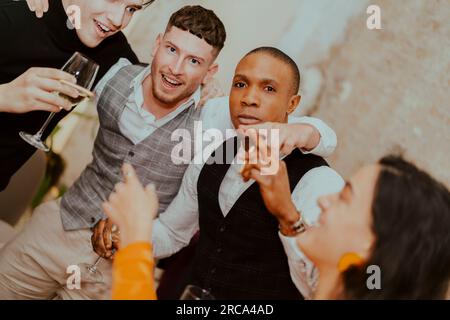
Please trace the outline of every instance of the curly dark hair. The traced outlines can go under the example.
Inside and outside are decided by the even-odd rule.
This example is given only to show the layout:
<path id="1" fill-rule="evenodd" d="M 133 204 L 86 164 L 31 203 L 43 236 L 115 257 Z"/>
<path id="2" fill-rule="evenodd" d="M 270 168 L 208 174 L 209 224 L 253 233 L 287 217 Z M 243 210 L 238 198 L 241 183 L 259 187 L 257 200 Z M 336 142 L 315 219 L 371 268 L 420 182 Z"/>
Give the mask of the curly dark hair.
<path id="1" fill-rule="evenodd" d="M 223 48 L 226 40 L 226 32 L 225 27 L 221 20 L 217 16 L 214 11 L 206 9 L 198 5 L 193 6 L 185 6 L 176 12 L 171 16 L 167 26 L 166 31 L 170 30 L 170 28 L 174 26 L 185 31 L 188 31 L 201 39 L 203 39 L 210 45 L 216 49 L 216 55 L 218 55 Z"/>
<path id="2" fill-rule="evenodd" d="M 354 267 L 343 273 L 343 299 L 444 299 L 448 288 L 450 276 L 450 193 L 444 185 L 438 182 L 425 172 L 398 156 L 389 156 L 380 160 L 381 170 L 378 179 L 372 206 L 373 224 L 372 228 L 376 239 L 369 261 L 362 267 Z M 368 290 L 366 283 L 368 276 L 366 270 L 369 265 L 379 266 L 381 271 L 381 290 Z"/>

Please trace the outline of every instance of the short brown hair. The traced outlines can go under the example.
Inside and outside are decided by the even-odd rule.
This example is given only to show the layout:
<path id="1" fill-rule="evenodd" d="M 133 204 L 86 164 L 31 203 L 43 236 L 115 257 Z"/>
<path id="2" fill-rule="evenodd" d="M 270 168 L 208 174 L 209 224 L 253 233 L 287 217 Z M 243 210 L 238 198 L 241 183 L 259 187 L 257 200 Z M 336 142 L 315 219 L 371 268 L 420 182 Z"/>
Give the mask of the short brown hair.
<path id="1" fill-rule="evenodd" d="M 170 30 L 170 28 L 174 26 L 184 31 L 188 31 L 201 39 L 203 39 L 217 50 L 217 54 L 221 51 L 224 46 L 226 38 L 226 33 L 225 28 L 222 22 L 212 10 L 206 9 L 198 5 L 193 6 L 185 6 L 173 14 L 172 15 L 167 26 L 166 31 Z"/>

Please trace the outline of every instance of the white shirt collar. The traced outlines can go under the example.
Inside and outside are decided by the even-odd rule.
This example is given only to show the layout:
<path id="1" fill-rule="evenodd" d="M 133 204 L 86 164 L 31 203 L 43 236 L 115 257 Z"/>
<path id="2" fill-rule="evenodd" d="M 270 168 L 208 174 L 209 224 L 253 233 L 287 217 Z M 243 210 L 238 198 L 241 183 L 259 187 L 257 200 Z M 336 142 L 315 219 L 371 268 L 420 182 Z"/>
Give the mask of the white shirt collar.
<path id="1" fill-rule="evenodd" d="M 130 83 L 130 88 L 132 88 L 138 86 L 142 86 L 142 84 L 144 80 L 151 72 L 151 67 L 150 65 L 146 67 L 145 68 L 137 77 L 135 77 Z"/>
<path id="2" fill-rule="evenodd" d="M 192 100 L 194 102 L 195 108 L 197 108 L 199 107 L 199 103 L 201 99 L 201 86 L 199 86 L 199 87 L 194 93 L 191 97 L 190 101 Z"/>

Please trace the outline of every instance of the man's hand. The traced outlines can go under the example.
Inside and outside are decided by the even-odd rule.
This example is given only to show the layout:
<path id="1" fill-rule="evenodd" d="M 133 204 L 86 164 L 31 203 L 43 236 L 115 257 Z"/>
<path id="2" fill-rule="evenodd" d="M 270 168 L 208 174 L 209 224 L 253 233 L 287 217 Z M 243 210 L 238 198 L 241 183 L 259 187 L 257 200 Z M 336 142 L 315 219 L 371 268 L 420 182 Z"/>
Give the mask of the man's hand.
<path id="1" fill-rule="evenodd" d="M 36 17 L 41 18 L 43 17 L 43 14 L 47 12 L 49 8 L 49 0 L 26 0 L 29 8 L 31 11 L 35 12 L 36 16 Z"/>
<path id="2" fill-rule="evenodd" d="M 111 259 L 114 255 L 113 249 L 118 250 L 119 248 L 119 242 L 117 238 L 113 231 L 114 223 L 109 219 L 99 221 L 93 229 L 93 233 L 91 237 L 91 240 L 94 251 L 100 256 L 106 259 Z"/>
<path id="3" fill-rule="evenodd" d="M 11 82 L 6 84 L 0 85 L 0 112 L 23 113 L 38 110 L 53 112 L 58 112 L 63 108 L 67 110 L 71 110 L 72 106 L 71 102 L 54 93 L 56 92 L 61 93 L 76 99 L 79 95 L 77 90 L 67 85 L 63 84 L 60 80 L 65 80 L 72 83 L 76 83 L 75 77 L 67 73 L 57 69 L 45 68 L 31 68 Z"/>
<path id="4" fill-rule="evenodd" d="M 291 198 L 291 193 L 288 176 L 287 168 L 285 162 L 278 159 L 272 159 L 268 155 L 267 150 L 270 150 L 267 145 L 264 139 L 255 140 L 255 136 L 248 136 L 253 140 L 254 146 L 247 151 L 239 153 L 240 161 L 246 161 L 240 173 L 246 182 L 251 179 L 256 181 L 259 185 L 261 194 L 265 205 L 268 210 L 273 216 L 277 218 L 280 224 L 282 233 L 288 236 L 292 235 L 291 227 L 299 218 L 299 214 Z M 264 174 L 264 167 L 274 167 L 273 160 L 278 162 L 276 173 L 272 174 Z"/>
<path id="5" fill-rule="evenodd" d="M 201 99 L 198 105 L 198 107 L 202 107 L 207 101 L 211 99 L 225 96 L 225 95 L 218 81 L 214 78 L 213 78 L 203 86 L 201 92 Z"/>
<path id="6" fill-rule="evenodd" d="M 158 212 L 159 204 L 156 192 L 153 185 L 148 185 L 145 189 L 141 184 L 132 166 L 125 163 L 122 169 L 125 181 L 116 185 L 115 190 L 110 196 L 108 201 L 103 203 L 103 210 L 117 225 L 121 231 L 121 245 L 125 247 L 131 243 L 143 241 L 147 242 L 151 242 L 153 222 Z"/>
<path id="7" fill-rule="evenodd" d="M 279 134 L 280 154 L 288 155 L 296 148 L 309 151 L 314 149 L 320 143 L 320 133 L 316 128 L 308 124 L 296 123 L 297 124 L 273 123 L 270 122 L 256 125 L 241 125 L 238 130 L 238 132 L 244 135 L 250 130 L 257 130 L 260 135 L 267 131 L 266 140 L 269 146 L 275 142 L 270 139 L 270 131 L 274 129 L 279 130 Z"/>

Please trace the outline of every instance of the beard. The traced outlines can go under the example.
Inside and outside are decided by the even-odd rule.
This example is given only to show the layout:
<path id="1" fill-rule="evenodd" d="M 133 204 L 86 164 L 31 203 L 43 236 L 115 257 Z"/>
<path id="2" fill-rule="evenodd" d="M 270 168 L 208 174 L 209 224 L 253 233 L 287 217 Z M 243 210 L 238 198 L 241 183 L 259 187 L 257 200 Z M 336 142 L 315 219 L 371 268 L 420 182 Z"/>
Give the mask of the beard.
<path id="1" fill-rule="evenodd" d="M 158 90 L 158 85 L 161 85 L 155 82 L 159 81 L 152 78 L 152 93 L 155 99 L 162 103 L 162 104 L 167 105 L 170 107 L 173 107 L 179 103 L 187 98 L 188 98 L 195 92 L 195 88 L 193 89 L 187 88 L 184 90 L 175 95 L 171 95 L 165 94 L 162 90 Z"/>

